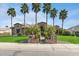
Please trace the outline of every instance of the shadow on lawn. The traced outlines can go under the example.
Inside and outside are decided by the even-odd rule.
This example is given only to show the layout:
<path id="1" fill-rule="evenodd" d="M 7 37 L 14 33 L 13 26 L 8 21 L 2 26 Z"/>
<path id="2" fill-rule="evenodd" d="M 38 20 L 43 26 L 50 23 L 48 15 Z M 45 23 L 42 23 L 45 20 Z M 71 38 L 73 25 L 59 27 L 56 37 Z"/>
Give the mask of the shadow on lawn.
<path id="1" fill-rule="evenodd" d="M 28 43 L 28 40 L 22 39 L 24 40 L 18 40 L 15 42 L 22 43 Z"/>

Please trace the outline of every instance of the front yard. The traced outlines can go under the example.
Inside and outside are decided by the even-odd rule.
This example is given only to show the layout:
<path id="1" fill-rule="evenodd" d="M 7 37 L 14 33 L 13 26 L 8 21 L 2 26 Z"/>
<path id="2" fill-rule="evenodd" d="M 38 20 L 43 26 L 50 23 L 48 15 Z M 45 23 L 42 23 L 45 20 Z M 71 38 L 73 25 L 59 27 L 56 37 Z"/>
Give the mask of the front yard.
<path id="1" fill-rule="evenodd" d="M 13 42 L 18 43 L 24 40 L 28 40 L 30 38 L 27 36 L 12 36 L 14 37 L 10 36 L 0 36 L 0 42 Z M 79 37 L 77 36 L 57 36 L 58 40 L 59 41 L 67 43 L 65 42 L 69 43 L 74 44 L 79 44 Z"/>
<path id="2" fill-rule="evenodd" d="M 58 41 L 63 41 L 69 43 L 75 44 L 79 44 L 79 37 L 77 36 L 58 36 Z"/>
<path id="3" fill-rule="evenodd" d="M 10 36 L 0 36 L 0 42 L 19 42 L 24 40 L 28 40 L 30 38 L 27 36 L 12 36 L 14 37 Z"/>

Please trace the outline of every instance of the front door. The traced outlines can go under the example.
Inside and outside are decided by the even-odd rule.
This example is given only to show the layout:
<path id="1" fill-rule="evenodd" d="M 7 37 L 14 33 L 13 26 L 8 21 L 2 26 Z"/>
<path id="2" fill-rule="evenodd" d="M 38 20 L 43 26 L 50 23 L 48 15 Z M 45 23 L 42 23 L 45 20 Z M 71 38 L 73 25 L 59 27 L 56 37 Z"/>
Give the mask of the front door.
<path id="1" fill-rule="evenodd" d="M 17 34 L 20 33 L 20 29 L 16 29 L 16 32 Z"/>

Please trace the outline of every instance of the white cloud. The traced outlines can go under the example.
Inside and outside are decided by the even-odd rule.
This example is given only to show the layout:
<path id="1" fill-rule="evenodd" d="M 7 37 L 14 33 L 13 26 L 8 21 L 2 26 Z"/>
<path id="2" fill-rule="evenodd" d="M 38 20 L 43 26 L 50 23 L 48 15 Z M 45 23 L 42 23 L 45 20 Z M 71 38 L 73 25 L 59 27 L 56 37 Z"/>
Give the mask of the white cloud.
<path id="1" fill-rule="evenodd" d="M 30 11 L 29 14 L 26 14 L 26 23 L 29 24 L 34 24 L 35 22 L 35 13 L 32 11 Z M 23 14 L 19 15 L 15 15 L 17 16 L 13 19 L 13 24 L 18 23 L 16 22 L 20 23 L 23 23 L 23 18 L 24 20 L 23 16 L 24 18 Z M 39 12 L 37 18 L 37 22 L 45 22 L 46 20 L 45 19 L 45 15 L 41 12 Z"/>
<path id="2" fill-rule="evenodd" d="M 70 18 L 78 14 L 79 13 L 79 9 L 76 9 L 68 11 L 68 14 L 69 18 Z"/>
<path id="3" fill-rule="evenodd" d="M 69 28 L 73 26 L 79 25 L 79 19 L 69 19 L 65 20 L 64 24 L 64 28 Z"/>

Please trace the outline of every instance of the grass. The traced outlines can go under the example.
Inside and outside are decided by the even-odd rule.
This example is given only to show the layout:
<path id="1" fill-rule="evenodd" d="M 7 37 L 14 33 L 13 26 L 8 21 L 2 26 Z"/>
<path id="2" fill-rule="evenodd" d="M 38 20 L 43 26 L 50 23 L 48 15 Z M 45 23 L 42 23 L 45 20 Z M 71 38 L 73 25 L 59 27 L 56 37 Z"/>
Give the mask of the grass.
<path id="1" fill-rule="evenodd" d="M 58 36 L 58 40 L 61 41 L 62 41 L 74 44 L 79 44 L 79 37 L 77 36 Z"/>
<path id="2" fill-rule="evenodd" d="M 0 36 L 0 42 L 19 42 L 23 40 L 28 40 L 30 38 L 27 36 L 12 36 L 14 37 L 10 36 Z"/>
<path id="3" fill-rule="evenodd" d="M 24 40 L 28 40 L 30 38 L 27 36 L 12 36 L 14 37 L 10 36 L 0 36 L 0 42 L 12 42 L 19 43 L 19 42 Z M 66 42 L 69 43 L 75 44 L 79 44 L 79 37 L 73 36 L 58 36 L 58 41 L 62 41 L 66 43 Z"/>

